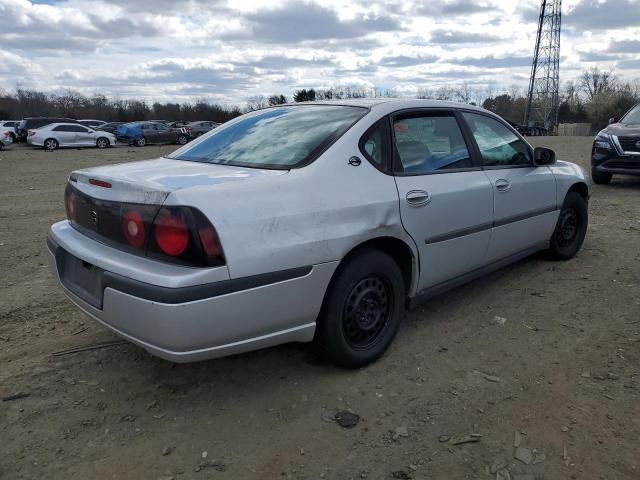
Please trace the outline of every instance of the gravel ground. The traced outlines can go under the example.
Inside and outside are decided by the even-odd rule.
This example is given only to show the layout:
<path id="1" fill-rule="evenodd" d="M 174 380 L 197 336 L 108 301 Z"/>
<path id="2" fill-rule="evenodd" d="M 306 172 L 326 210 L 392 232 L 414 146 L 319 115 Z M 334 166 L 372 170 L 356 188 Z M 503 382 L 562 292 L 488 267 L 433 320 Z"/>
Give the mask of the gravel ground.
<path id="1" fill-rule="evenodd" d="M 46 266 L 45 237 L 50 224 L 64 217 L 62 194 L 67 175 L 75 168 L 158 156 L 176 147 L 115 148 L 108 150 L 68 150 L 49 153 L 17 145 L 0 155 L 0 324 L 0 397 L 27 392 L 26 398 L 0 402 L 0 478 L 201 479 L 207 478 L 380 479 L 490 479 L 490 467 L 504 462 L 515 479 L 640 479 L 640 178 L 615 178 L 610 186 L 595 186 L 590 208 L 591 219 L 585 245 L 574 260 L 554 264 L 538 255 L 434 299 L 423 308 L 409 313 L 391 350 L 376 364 L 360 371 L 346 371 L 318 362 L 305 345 L 287 345 L 230 358 L 179 366 L 157 359 L 130 344 L 56 357 L 54 351 L 118 339 L 74 308 L 55 285 Z M 582 137 L 537 138 L 531 142 L 555 148 L 561 158 L 588 166 L 591 139 Z M 342 428 L 333 416 L 344 409 L 358 414 L 359 422 L 352 428 Z M 516 436 L 522 441 L 518 456 L 532 455 L 537 463 L 529 466 L 514 458 Z"/>

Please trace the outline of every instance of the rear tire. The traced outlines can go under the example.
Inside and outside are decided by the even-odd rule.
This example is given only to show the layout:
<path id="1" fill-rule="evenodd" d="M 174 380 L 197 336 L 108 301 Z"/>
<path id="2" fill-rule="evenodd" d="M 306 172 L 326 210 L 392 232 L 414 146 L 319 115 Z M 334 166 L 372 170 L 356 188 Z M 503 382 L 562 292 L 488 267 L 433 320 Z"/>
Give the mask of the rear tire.
<path id="1" fill-rule="evenodd" d="M 398 332 L 404 305 L 405 292 L 403 276 L 396 262 L 388 255 L 378 250 L 366 249 L 346 260 L 335 274 L 325 296 L 322 309 L 318 319 L 314 341 L 316 348 L 321 355 L 336 365 L 347 368 L 359 368 L 367 365 L 381 357 L 392 342 Z"/>
<path id="2" fill-rule="evenodd" d="M 43 145 L 45 150 L 51 151 L 56 150 L 59 146 L 59 144 L 57 140 L 52 138 L 49 138 L 44 141 Z"/>
<path id="3" fill-rule="evenodd" d="M 142 138 L 139 138 L 134 141 L 134 145 L 138 147 L 142 147 L 146 145 L 146 140 L 144 137 L 140 137 Z"/>
<path id="4" fill-rule="evenodd" d="M 180 135 L 177 139 L 177 144 L 181 145 L 185 145 L 188 141 L 188 137 L 185 135 Z"/>
<path id="5" fill-rule="evenodd" d="M 101 137 L 97 139 L 96 144 L 97 148 L 101 149 L 108 148 L 110 147 L 110 143 L 108 139 L 104 137 Z"/>
<path id="6" fill-rule="evenodd" d="M 594 169 L 592 169 L 591 176 L 594 183 L 599 184 L 609 184 L 612 178 L 612 174 L 608 173 L 598 172 Z"/>
<path id="7" fill-rule="evenodd" d="M 581 195 L 573 191 L 569 191 L 566 196 L 561 209 L 557 224 L 550 242 L 550 246 L 548 251 L 552 259 L 559 260 L 568 260 L 575 256 L 582 246 L 586 234 L 588 223 L 588 202 Z"/>

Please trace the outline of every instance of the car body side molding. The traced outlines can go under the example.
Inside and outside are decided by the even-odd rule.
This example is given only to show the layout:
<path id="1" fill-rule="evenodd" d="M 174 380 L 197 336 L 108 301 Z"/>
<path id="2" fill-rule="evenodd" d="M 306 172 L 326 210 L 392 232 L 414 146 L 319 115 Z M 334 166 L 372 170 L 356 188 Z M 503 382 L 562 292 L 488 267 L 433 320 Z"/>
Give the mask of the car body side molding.
<path id="1" fill-rule="evenodd" d="M 556 206 L 552 207 L 533 210 L 521 214 L 500 219 L 493 222 L 484 223 L 470 227 L 446 233 L 438 236 L 430 237 L 424 240 L 426 244 L 430 244 L 454 239 L 463 236 L 469 235 L 493 228 L 502 226 L 535 217 L 541 215 L 559 211 L 559 207 Z"/>

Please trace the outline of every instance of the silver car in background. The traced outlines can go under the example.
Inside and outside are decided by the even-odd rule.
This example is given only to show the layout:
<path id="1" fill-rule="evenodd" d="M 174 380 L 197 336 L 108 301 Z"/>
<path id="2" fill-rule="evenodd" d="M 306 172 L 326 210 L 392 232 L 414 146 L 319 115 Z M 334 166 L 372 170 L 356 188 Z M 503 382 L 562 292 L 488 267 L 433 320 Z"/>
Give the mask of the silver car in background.
<path id="1" fill-rule="evenodd" d="M 161 159 L 74 171 L 64 192 L 68 219 L 52 225 L 47 241 L 53 270 L 67 296 L 85 312 L 115 332 L 160 357 L 177 362 L 201 360 L 289 342 L 314 342 L 320 353 L 338 365 L 351 368 L 363 366 L 381 357 L 397 333 L 404 308 L 542 250 L 558 261 L 572 258 L 582 246 L 587 226 L 591 182 L 577 165 L 556 160 L 553 150 L 531 147 L 509 124 L 490 112 L 466 105 L 436 101 L 379 99 L 348 102 L 310 103 L 278 106 L 242 115 Z"/>
<path id="2" fill-rule="evenodd" d="M 11 145 L 14 141 L 15 136 L 12 127 L 4 127 L 0 126 L 0 150 Z"/>
<path id="3" fill-rule="evenodd" d="M 111 133 L 90 128 L 77 123 L 52 123 L 36 129 L 29 130 L 27 134 L 27 143 L 34 146 L 39 146 L 49 150 L 54 150 L 61 147 L 88 147 L 107 148 L 116 144 L 116 137 Z"/>

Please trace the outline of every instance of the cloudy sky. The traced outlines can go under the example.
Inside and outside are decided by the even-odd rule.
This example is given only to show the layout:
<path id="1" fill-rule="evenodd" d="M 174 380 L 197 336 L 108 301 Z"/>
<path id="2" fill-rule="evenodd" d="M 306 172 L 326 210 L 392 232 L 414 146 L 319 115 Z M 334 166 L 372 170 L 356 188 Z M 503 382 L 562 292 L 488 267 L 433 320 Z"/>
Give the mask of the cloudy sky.
<path id="1" fill-rule="evenodd" d="M 539 5 L 538 0 L 327 0 L 309 1 L 287 0 L 135 0 L 50 0 L 46 1 L 0 0 L 0 89 L 33 88 L 54 92 L 67 89 L 125 97 L 137 96 L 162 101 L 202 98 L 224 103 L 241 103 L 254 94 L 291 93 L 298 88 L 358 85 L 393 89 L 408 96 L 420 89 L 463 84 L 502 91 L 513 85 L 526 89 L 534 45 Z M 614 68 L 620 78 L 640 79 L 640 0 L 563 0 L 561 81 L 573 79 L 586 67 Z"/>

